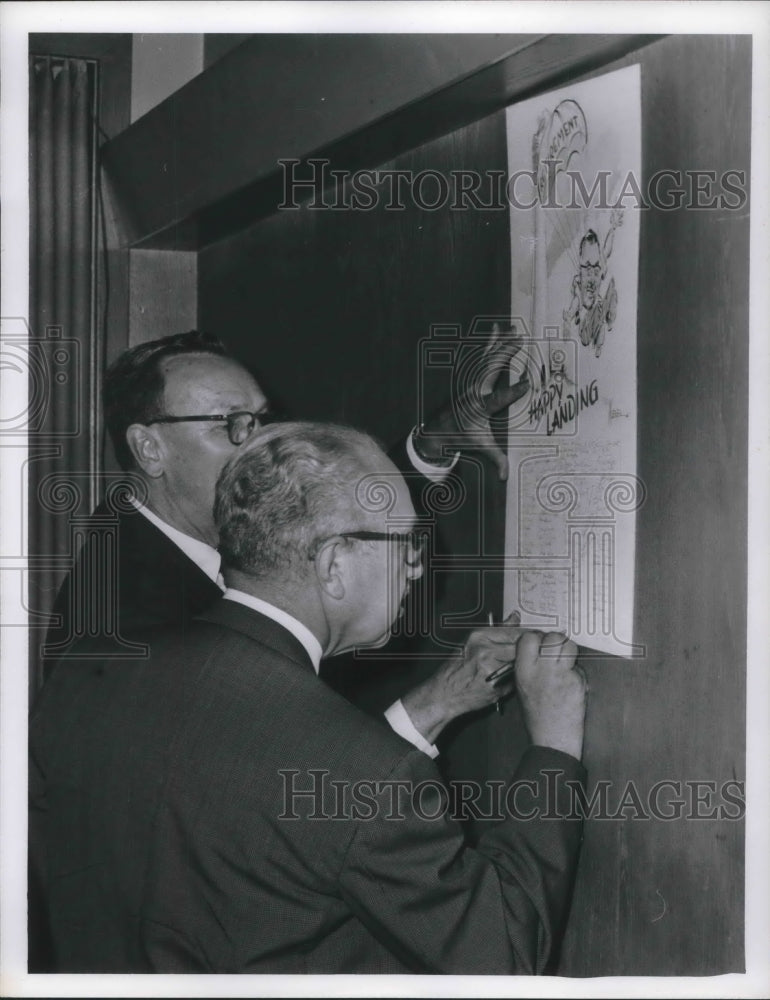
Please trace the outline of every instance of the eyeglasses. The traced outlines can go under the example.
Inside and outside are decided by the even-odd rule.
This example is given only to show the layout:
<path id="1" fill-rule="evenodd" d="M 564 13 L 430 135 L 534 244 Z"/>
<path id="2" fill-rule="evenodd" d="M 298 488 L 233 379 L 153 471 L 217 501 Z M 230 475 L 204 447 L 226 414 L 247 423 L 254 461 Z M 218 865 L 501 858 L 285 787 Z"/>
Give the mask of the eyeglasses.
<path id="1" fill-rule="evenodd" d="M 318 539 L 311 547 L 311 553 L 308 558 L 313 559 L 322 545 L 333 538 L 341 538 L 368 541 L 378 541 L 397 542 L 406 546 L 406 562 L 409 567 L 417 566 L 421 560 L 425 543 L 425 530 L 416 529 L 403 533 L 393 532 L 387 533 L 371 531 L 358 531 L 340 532 L 322 539 Z"/>
<path id="2" fill-rule="evenodd" d="M 238 411 L 227 414 L 216 414 L 181 416 L 161 416 L 147 421 L 147 425 L 162 423 L 169 424 L 187 422 L 225 422 L 229 441 L 234 445 L 241 445 L 249 436 L 256 426 L 262 427 L 279 419 L 276 414 L 268 410 L 263 410 L 258 412 Z"/>

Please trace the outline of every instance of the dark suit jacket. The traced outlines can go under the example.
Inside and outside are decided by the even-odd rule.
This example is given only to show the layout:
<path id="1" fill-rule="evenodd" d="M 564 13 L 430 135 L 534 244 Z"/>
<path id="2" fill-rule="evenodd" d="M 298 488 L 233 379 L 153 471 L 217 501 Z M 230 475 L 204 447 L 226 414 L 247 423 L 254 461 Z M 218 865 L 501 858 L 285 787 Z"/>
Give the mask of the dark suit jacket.
<path id="1" fill-rule="evenodd" d="M 43 671 L 46 681 L 59 661 L 66 662 L 86 649 L 93 657 L 120 657 L 136 655 L 157 625 L 184 625 L 221 598 L 221 589 L 158 528 L 136 509 L 113 509 L 102 503 L 96 508 L 84 533 L 85 539 L 74 568 L 64 580 L 53 607 L 56 623 L 50 627 L 44 641 Z M 45 849 L 39 838 L 39 812 L 33 807 L 30 814 L 28 892 L 29 899 L 28 934 L 30 971 L 52 971 L 53 965 L 52 949 L 45 911 L 44 885 Z M 329 679 L 344 690 L 348 676 L 338 668 Z M 408 466 L 404 448 L 399 461 Z M 386 707 L 377 703 L 374 712 Z"/>
<path id="2" fill-rule="evenodd" d="M 64 581 L 52 610 L 60 622 L 48 630 L 44 668 L 46 679 L 63 654 L 72 655 L 85 632 L 97 633 L 99 651 L 105 654 L 112 652 L 125 656 L 133 639 L 142 640 L 144 631 L 151 626 L 184 624 L 221 597 L 221 589 L 162 532 L 137 510 L 113 513 L 102 503 L 94 512 L 84 545 L 73 570 Z M 109 524 L 116 535 L 115 551 L 101 542 Z"/>
<path id="3" fill-rule="evenodd" d="M 564 918 L 581 832 L 577 820 L 503 821 L 474 850 L 464 847 L 458 825 L 447 817 L 426 819 L 440 810 L 439 775 L 431 761 L 385 727 L 367 717 L 322 684 L 298 641 L 281 626 L 242 606 L 223 600 L 185 629 L 158 631 L 152 641 L 152 660 L 62 662 L 47 683 L 30 724 L 32 796 L 46 803 L 49 845 L 48 890 L 59 971 L 117 972 L 528 973 L 542 970 Z M 542 782 L 541 767 L 559 768 L 567 778 L 583 778 L 581 765 L 567 754 L 532 747 L 514 777 Z M 422 785 L 422 819 L 406 799 L 394 799 L 394 781 Z"/>
<path id="4" fill-rule="evenodd" d="M 60 589 L 52 611 L 59 620 L 47 632 L 42 660 L 46 680 L 60 660 L 66 663 L 85 643 L 93 656 L 134 656 L 153 625 L 183 625 L 222 596 L 219 586 L 141 513 L 133 509 L 117 512 L 100 503 L 92 515 L 78 560 Z M 34 808 L 30 815 L 29 840 L 29 971 L 52 971 L 53 963 L 50 936 L 46 921 L 43 883 L 44 848 L 39 839 L 39 816 Z"/>

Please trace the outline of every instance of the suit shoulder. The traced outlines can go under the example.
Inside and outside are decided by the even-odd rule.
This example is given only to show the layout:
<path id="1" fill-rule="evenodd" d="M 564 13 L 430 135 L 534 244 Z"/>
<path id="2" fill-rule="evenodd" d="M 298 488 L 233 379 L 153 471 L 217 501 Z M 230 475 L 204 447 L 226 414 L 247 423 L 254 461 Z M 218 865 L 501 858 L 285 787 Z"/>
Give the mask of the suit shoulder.
<path id="1" fill-rule="evenodd" d="M 415 747 L 392 730 L 383 715 L 371 716 L 348 701 L 318 678 L 312 677 L 314 688 L 312 695 L 319 718 L 325 718 L 324 728 L 338 748 L 340 756 L 348 760 L 351 771 L 359 771 L 367 777 L 371 777 L 373 760 L 377 762 L 377 771 L 384 776 L 399 766 L 411 753 L 419 759 L 423 756 Z"/>

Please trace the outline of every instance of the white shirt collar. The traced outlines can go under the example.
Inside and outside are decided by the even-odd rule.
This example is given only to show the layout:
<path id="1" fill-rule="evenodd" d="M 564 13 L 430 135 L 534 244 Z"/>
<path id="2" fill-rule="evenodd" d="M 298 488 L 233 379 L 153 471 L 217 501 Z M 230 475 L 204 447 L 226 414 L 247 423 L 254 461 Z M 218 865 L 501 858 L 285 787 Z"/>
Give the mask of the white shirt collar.
<path id="1" fill-rule="evenodd" d="M 286 628 L 302 645 L 306 649 L 317 675 L 318 674 L 323 651 L 320 642 L 304 624 L 288 613 L 261 599 L 233 588 L 229 588 L 225 591 L 224 598 L 240 603 L 255 610 Z"/>
<path id="2" fill-rule="evenodd" d="M 134 497 L 130 497 L 133 506 L 165 535 L 213 581 L 217 583 L 224 590 L 224 585 L 220 572 L 221 557 L 218 551 L 206 543 L 184 533 L 170 525 Z"/>

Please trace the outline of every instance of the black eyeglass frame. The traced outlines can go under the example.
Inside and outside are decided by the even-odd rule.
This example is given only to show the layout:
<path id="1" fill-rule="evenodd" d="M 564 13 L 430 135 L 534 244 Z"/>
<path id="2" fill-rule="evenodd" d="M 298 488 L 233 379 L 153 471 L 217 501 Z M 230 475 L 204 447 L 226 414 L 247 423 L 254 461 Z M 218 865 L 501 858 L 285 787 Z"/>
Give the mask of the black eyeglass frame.
<path id="1" fill-rule="evenodd" d="M 261 427 L 276 421 L 277 417 L 271 410 L 255 411 L 234 411 L 228 414 L 215 414 L 180 416 L 162 415 L 146 422 L 146 426 L 162 423 L 171 424 L 187 422 L 226 422 L 228 437 L 233 446 L 238 446 L 246 440 L 257 424 Z M 249 425 L 241 428 L 246 432 L 240 440 L 235 440 L 235 433 L 237 429 L 236 420 L 242 417 L 250 417 Z"/>
<path id="2" fill-rule="evenodd" d="M 417 528 L 404 533 L 394 532 L 381 532 L 364 530 L 339 532 L 315 541 L 311 547 L 311 553 L 307 558 L 312 561 L 322 545 L 335 538 L 339 538 L 367 541 L 378 541 L 397 542 L 406 544 L 414 554 L 412 559 L 407 558 L 407 565 L 411 567 L 418 565 L 421 560 L 425 544 L 426 530 Z"/>

